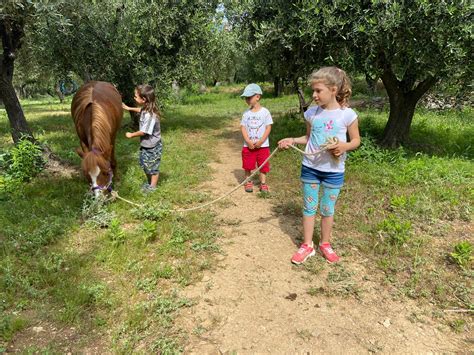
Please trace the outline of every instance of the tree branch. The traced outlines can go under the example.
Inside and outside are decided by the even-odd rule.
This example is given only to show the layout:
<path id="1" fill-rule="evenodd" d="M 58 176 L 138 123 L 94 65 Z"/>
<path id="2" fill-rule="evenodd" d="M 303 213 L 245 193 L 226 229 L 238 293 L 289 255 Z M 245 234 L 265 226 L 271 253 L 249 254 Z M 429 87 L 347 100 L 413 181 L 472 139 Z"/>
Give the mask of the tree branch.
<path id="1" fill-rule="evenodd" d="M 301 113 L 305 114 L 304 113 L 310 105 L 312 101 L 312 99 L 307 102 L 305 100 L 303 90 L 299 87 L 298 83 L 298 79 L 294 79 L 293 81 L 294 87 L 297 93 L 299 101 L 300 109 Z"/>
<path id="2" fill-rule="evenodd" d="M 381 78 L 389 95 L 389 98 L 394 97 L 398 94 L 397 89 L 400 90 L 401 82 L 397 78 L 394 73 L 390 64 L 387 60 L 384 52 L 381 50 L 378 56 L 378 65 L 382 71 Z"/>
<path id="3" fill-rule="evenodd" d="M 438 81 L 438 78 L 431 76 L 430 76 L 421 82 L 414 88 L 413 92 L 413 96 L 416 101 L 417 101 Z"/>

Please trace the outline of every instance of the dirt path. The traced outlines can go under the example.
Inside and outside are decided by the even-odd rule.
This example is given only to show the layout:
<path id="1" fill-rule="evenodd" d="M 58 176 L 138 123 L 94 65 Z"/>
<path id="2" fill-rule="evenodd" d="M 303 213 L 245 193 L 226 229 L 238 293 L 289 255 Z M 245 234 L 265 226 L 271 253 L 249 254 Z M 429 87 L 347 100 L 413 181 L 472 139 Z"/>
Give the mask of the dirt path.
<path id="1" fill-rule="evenodd" d="M 316 290 L 326 282 L 326 275 L 337 266 L 329 265 L 319 274 L 314 275 L 299 267 L 292 266 L 289 259 L 296 248 L 293 238 L 300 233 L 300 220 L 276 214 L 272 209 L 272 200 L 259 198 L 255 194 L 244 193 L 243 189 L 234 193 L 227 204 L 216 209 L 217 220 L 221 221 L 223 255 L 214 270 L 205 272 L 202 281 L 184 290 L 184 296 L 196 299 L 196 305 L 184 311 L 179 321 L 191 336 L 185 352 L 198 354 L 241 353 L 418 353 L 466 351 L 469 346 L 447 328 L 436 323 L 411 301 L 394 302 L 387 289 L 371 280 L 363 265 L 368 261 L 362 257 L 352 256 L 341 263 L 345 268 L 355 272 L 354 280 L 363 292 L 359 300 L 352 295 L 344 297 L 332 297 Z M 223 134 L 224 139 L 218 144 L 219 161 L 212 164 L 215 174 L 206 187 L 217 196 L 227 191 L 243 179 L 240 154 L 240 137 L 236 125 L 232 130 Z M 308 293 L 311 286 L 316 292 Z"/>

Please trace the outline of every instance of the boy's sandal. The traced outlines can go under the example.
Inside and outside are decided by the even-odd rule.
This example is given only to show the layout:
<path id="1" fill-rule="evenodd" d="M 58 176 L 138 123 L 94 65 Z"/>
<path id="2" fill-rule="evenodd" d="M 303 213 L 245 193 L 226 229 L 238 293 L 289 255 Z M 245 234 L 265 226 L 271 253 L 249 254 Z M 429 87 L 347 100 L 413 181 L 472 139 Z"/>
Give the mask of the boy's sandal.
<path id="1" fill-rule="evenodd" d="M 269 192 L 269 189 L 267 184 L 261 184 L 260 187 L 260 191 L 263 192 Z"/>
<path id="2" fill-rule="evenodd" d="M 253 192 L 253 185 L 252 181 L 247 181 L 249 182 L 245 183 L 244 188 L 246 192 Z"/>

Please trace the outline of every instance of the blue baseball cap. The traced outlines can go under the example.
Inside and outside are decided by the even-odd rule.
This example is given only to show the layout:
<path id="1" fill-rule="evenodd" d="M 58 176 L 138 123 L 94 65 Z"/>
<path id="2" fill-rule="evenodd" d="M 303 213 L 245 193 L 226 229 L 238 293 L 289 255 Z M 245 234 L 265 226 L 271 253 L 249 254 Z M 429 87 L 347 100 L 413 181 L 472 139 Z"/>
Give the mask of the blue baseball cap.
<path id="1" fill-rule="evenodd" d="M 262 91 L 259 85 L 253 83 L 246 86 L 242 95 L 240 96 L 243 97 L 251 97 L 257 94 L 258 94 L 262 95 Z"/>

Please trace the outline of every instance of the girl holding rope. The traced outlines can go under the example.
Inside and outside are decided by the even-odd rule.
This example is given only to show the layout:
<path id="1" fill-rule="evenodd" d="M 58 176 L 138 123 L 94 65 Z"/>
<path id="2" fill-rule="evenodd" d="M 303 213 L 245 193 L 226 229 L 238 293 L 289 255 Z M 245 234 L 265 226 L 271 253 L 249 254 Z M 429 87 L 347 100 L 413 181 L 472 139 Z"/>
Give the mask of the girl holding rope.
<path id="1" fill-rule="evenodd" d="M 350 80 L 344 71 L 335 67 L 324 67 L 312 73 L 310 77 L 310 81 L 313 92 L 313 98 L 317 105 L 309 108 L 304 114 L 307 128 L 305 136 L 294 138 L 285 138 L 279 141 L 278 145 L 280 149 L 288 149 L 291 145 L 300 144 L 306 145 L 302 166 L 301 177 L 304 201 L 303 210 L 303 243 L 290 260 L 295 264 L 300 264 L 304 262 L 310 257 L 315 255 L 315 248 L 313 244 L 313 233 L 319 197 L 319 189 L 322 184 L 322 195 L 320 200 L 321 232 L 318 249 L 328 262 L 338 262 L 339 258 L 330 245 L 330 238 L 333 225 L 335 204 L 344 180 L 346 152 L 357 148 L 360 144 L 360 139 L 357 114 L 351 109 L 347 107 L 351 91 Z M 328 147 L 328 141 L 336 142 Z M 349 142 L 346 137 L 347 132 L 349 136 Z"/>

